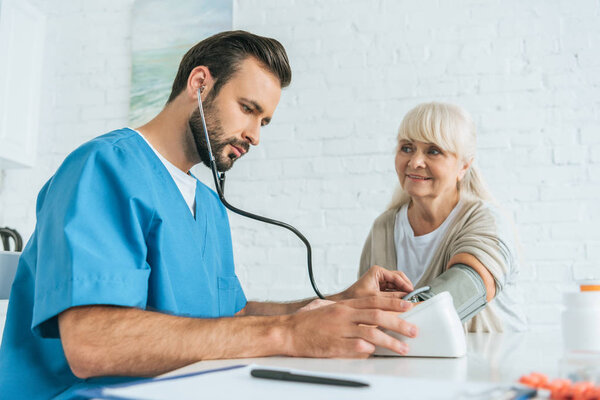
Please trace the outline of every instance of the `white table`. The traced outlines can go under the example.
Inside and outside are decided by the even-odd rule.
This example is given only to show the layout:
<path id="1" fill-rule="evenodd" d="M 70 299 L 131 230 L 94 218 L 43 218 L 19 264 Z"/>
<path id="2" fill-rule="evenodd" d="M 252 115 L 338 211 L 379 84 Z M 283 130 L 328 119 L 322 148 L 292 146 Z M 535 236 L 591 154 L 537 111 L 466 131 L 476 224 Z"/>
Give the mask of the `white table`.
<path id="1" fill-rule="evenodd" d="M 542 372 L 553 378 L 558 377 L 562 370 L 561 364 L 563 356 L 562 344 L 559 330 L 541 332 L 510 333 L 498 334 L 467 334 L 468 351 L 467 356 L 458 359 L 395 357 L 371 357 L 367 359 L 321 359 L 278 357 L 207 361 L 198 362 L 164 375 L 168 376 L 189 373 L 239 364 L 257 364 L 332 373 L 390 375 L 417 378 L 436 378 L 461 382 L 468 381 L 507 383 L 515 383 L 522 375 L 534 372 Z"/>
<path id="2" fill-rule="evenodd" d="M 190 374 L 179 380 L 168 379 L 150 382 L 107 393 L 122 398 L 143 398 L 154 399 L 177 398 L 194 400 L 198 398 L 222 399 L 243 398 L 251 400 L 286 399 L 291 400 L 320 399 L 361 400 L 365 398 L 392 399 L 404 398 L 441 399 L 468 398 L 478 400 L 507 395 L 506 390 L 515 384 L 521 376 L 534 372 L 545 373 L 550 379 L 562 377 L 576 369 L 581 372 L 581 354 L 574 358 L 572 354 L 563 354 L 561 337 L 558 329 L 544 332 L 511 333 L 501 334 L 471 334 L 467 335 L 468 351 L 467 356 L 456 359 L 392 357 L 372 357 L 364 360 L 350 359 L 317 359 L 278 357 L 208 361 L 199 362 L 177 370 L 163 376 Z M 340 375 L 369 383 L 370 387 L 357 389 L 325 385 L 300 385 L 296 383 L 268 381 L 252 378 L 248 372 L 251 367 L 222 371 L 217 374 L 196 374 L 192 373 L 231 366 L 249 364 L 302 370 L 334 375 Z M 587 369 L 591 365 L 595 375 L 593 379 L 600 380 L 600 353 L 586 356 Z"/>

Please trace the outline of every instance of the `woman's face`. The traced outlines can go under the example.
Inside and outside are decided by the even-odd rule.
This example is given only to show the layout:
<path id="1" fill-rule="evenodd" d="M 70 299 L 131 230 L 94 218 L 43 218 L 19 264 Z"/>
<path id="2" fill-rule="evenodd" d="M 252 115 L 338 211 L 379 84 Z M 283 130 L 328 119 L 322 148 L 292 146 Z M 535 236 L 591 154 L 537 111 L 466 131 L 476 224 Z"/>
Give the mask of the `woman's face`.
<path id="1" fill-rule="evenodd" d="M 439 198 L 455 199 L 458 193 L 457 182 L 463 178 L 470 164 L 461 161 L 452 153 L 442 150 L 439 146 L 429 143 L 400 140 L 395 161 L 396 170 L 402 188 L 410 195 L 412 199 Z"/>

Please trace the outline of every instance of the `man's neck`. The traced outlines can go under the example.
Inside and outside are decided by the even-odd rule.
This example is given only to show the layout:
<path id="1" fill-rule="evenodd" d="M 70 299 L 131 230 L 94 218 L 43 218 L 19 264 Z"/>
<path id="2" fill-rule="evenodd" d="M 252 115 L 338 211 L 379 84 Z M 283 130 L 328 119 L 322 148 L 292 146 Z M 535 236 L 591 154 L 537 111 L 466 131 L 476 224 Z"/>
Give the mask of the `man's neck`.
<path id="1" fill-rule="evenodd" d="M 136 128 L 164 158 L 181 170 L 186 173 L 198 162 L 192 135 L 189 131 L 188 121 L 189 115 L 184 111 L 186 107 L 176 106 L 173 104 L 168 104 L 159 114 L 146 124 Z"/>

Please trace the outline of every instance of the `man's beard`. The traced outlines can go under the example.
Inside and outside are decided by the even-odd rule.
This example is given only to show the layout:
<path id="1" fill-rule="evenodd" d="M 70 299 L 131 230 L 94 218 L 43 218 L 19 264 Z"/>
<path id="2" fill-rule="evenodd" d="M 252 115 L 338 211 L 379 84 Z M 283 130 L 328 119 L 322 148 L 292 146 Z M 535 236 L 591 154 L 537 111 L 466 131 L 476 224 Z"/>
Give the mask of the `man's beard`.
<path id="1" fill-rule="evenodd" d="M 214 105 L 214 96 L 209 95 L 203 103 L 203 107 L 205 120 L 209 135 L 211 147 L 215 160 L 218 171 L 223 172 L 230 169 L 237 158 L 233 152 L 226 154 L 225 149 L 227 145 L 232 145 L 244 150 L 246 153 L 249 149 L 249 144 L 245 141 L 234 138 L 228 139 L 224 139 L 225 135 L 220 121 L 217 116 L 216 108 Z M 204 131 L 201 120 L 199 109 L 196 109 L 191 116 L 188 123 L 195 143 L 197 152 L 201 160 L 206 166 L 210 168 L 210 159 Z"/>

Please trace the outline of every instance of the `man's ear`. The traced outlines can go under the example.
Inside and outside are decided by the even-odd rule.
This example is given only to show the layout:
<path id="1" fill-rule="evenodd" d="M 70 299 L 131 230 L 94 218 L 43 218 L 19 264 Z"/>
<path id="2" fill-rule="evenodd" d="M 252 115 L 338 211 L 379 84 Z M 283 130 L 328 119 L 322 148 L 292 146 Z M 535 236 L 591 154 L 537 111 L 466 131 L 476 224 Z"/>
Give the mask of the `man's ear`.
<path id="1" fill-rule="evenodd" d="M 206 88 L 202 92 L 203 100 L 207 94 L 210 90 L 214 82 L 214 81 L 207 66 L 196 66 L 191 72 L 188 78 L 186 92 L 190 98 L 196 100 L 197 94 L 198 89 L 202 87 Z"/>

